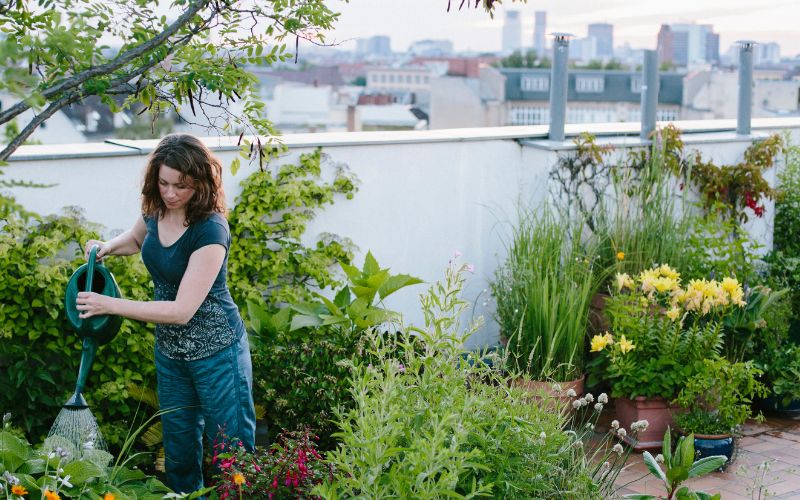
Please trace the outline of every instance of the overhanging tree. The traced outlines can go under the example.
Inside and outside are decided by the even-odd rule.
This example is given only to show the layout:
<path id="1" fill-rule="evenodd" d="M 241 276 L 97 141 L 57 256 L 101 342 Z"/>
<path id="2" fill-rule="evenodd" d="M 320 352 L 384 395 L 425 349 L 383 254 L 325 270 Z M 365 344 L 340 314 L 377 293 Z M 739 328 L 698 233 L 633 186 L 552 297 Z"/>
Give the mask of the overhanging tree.
<path id="1" fill-rule="evenodd" d="M 221 133 L 240 133 L 255 137 L 252 144 L 245 139 L 244 156 L 260 160 L 272 150 L 257 137 L 275 137 L 275 131 L 263 113 L 264 104 L 259 100 L 258 80 L 248 68 L 288 60 L 295 54 L 301 39 L 317 44 L 325 44 L 325 36 L 339 15 L 325 5 L 330 0 L 173 0 L 168 16 L 157 13 L 159 0 L 0 0 L 0 91 L 14 97 L 17 101 L 0 111 L 0 126 L 7 127 L 28 110 L 33 110 L 33 117 L 14 131 L 0 153 L 0 161 L 5 161 L 46 120 L 59 110 L 90 96 L 97 96 L 114 112 L 141 107 L 154 121 L 169 110 L 180 111 L 192 123 L 192 117 L 203 117 L 194 123 Z M 100 42 L 107 39 L 121 46 L 115 52 Z"/>

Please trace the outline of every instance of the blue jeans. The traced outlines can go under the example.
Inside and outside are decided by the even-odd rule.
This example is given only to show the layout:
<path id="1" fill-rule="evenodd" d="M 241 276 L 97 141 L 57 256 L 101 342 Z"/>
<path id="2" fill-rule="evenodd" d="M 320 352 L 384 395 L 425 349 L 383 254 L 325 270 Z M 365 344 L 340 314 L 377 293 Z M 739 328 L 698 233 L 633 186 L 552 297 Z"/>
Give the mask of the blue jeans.
<path id="1" fill-rule="evenodd" d="M 255 415 L 252 393 L 252 367 L 247 336 L 245 332 L 235 344 L 209 357 L 193 361 L 184 361 L 167 358 L 155 349 L 158 389 L 161 411 L 168 411 L 161 416 L 165 454 L 166 478 L 168 486 L 177 492 L 191 492 L 203 488 L 202 460 L 203 452 L 203 430 L 210 441 L 216 440 L 219 429 L 223 429 L 226 436 L 239 439 L 249 451 L 254 449 Z"/>

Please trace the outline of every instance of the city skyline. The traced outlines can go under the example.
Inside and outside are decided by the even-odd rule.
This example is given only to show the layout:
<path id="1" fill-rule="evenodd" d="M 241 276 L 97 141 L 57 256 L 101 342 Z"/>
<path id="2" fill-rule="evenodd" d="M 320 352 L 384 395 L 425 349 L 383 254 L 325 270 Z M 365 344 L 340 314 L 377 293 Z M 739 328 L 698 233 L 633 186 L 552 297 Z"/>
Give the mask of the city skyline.
<path id="1" fill-rule="evenodd" d="M 720 50 L 724 51 L 738 39 L 750 39 L 760 42 L 778 42 L 782 56 L 800 56 L 800 29 L 795 25 L 800 16 L 800 3 L 786 0 L 764 0 L 757 5 L 745 0 L 705 0 L 701 9 L 692 0 L 674 0 L 668 4 L 654 1 L 607 0 L 600 11 L 592 0 L 575 0 L 566 5 L 555 0 L 530 1 L 526 4 L 508 2 L 496 8 L 494 20 L 480 8 L 458 9 L 459 0 L 451 0 L 451 12 L 446 12 L 447 0 L 408 0 L 401 2 L 386 0 L 352 0 L 347 4 L 331 5 L 332 9 L 342 14 L 335 28 L 329 35 L 327 42 L 339 44 L 341 48 L 352 50 L 355 46 L 355 39 L 378 35 L 390 36 L 393 51 L 405 51 L 412 42 L 422 39 L 447 39 L 452 41 L 456 51 L 491 52 L 501 50 L 503 24 L 507 10 L 518 10 L 522 18 L 522 40 L 524 48 L 533 46 L 534 11 L 547 11 L 547 32 L 566 31 L 581 37 L 585 37 L 590 23 L 609 23 L 614 25 L 614 42 L 616 47 L 627 43 L 636 48 L 655 48 L 660 24 L 686 23 L 711 24 L 720 36 Z"/>

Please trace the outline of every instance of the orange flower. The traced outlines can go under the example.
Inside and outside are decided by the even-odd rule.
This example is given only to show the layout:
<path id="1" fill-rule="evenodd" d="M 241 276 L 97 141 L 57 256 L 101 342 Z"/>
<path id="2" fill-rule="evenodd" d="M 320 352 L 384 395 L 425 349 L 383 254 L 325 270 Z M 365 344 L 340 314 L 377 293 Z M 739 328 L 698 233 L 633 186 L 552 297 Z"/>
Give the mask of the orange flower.
<path id="1" fill-rule="evenodd" d="M 625 253 L 621 251 L 616 254 L 616 255 L 617 260 L 621 261 L 624 260 L 625 256 Z"/>
<path id="2" fill-rule="evenodd" d="M 243 475 L 241 473 L 237 472 L 233 474 L 232 479 L 234 483 L 238 486 L 240 486 L 244 484 L 245 483 L 245 479 Z"/>
<path id="3" fill-rule="evenodd" d="M 11 490 L 11 491 L 13 495 L 22 496 L 23 496 L 29 493 L 28 492 L 25 488 L 24 486 L 18 485 L 14 485 Z"/>
<path id="4" fill-rule="evenodd" d="M 103 500 L 116 500 L 116 496 L 112 493 L 109 492 L 104 495 Z"/>
<path id="5" fill-rule="evenodd" d="M 44 493 L 46 500 L 61 500 L 60 496 L 55 492 L 45 489 Z"/>

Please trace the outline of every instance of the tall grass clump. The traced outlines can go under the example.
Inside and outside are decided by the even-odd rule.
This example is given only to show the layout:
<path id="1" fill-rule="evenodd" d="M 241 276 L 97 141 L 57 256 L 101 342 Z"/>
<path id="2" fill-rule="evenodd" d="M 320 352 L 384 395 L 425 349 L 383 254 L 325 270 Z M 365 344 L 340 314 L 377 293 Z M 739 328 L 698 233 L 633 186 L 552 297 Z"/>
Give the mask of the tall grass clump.
<path id="1" fill-rule="evenodd" d="M 505 261 L 497 270 L 491 288 L 497 303 L 496 316 L 501 336 L 506 344 L 511 371 L 523 372 L 535 379 L 571 380 L 581 376 L 584 366 L 584 346 L 587 333 L 589 305 L 596 288 L 593 272 L 597 248 L 594 240 L 582 241 L 584 225 L 580 220 L 568 218 L 545 206 L 537 210 L 520 208 L 518 225 L 513 229 Z"/>
<path id="2" fill-rule="evenodd" d="M 600 242 L 598 267 L 631 274 L 636 274 L 655 265 L 668 263 L 682 273 L 688 269 L 690 256 L 686 252 L 692 230 L 692 207 L 687 198 L 688 189 L 674 180 L 679 168 L 692 168 L 678 156 L 682 151 L 682 145 L 674 146 L 677 137 L 670 136 L 668 131 L 662 129 L 661 134 L 669 134 L 662 140 L 654 140 L 651 149 L 630 154 L 627 164 L 611 170 L 611 191 L 603 200 L 596 222 L 595 234 Z M 603 281 L 614 273 L 605 273 Z"/>

